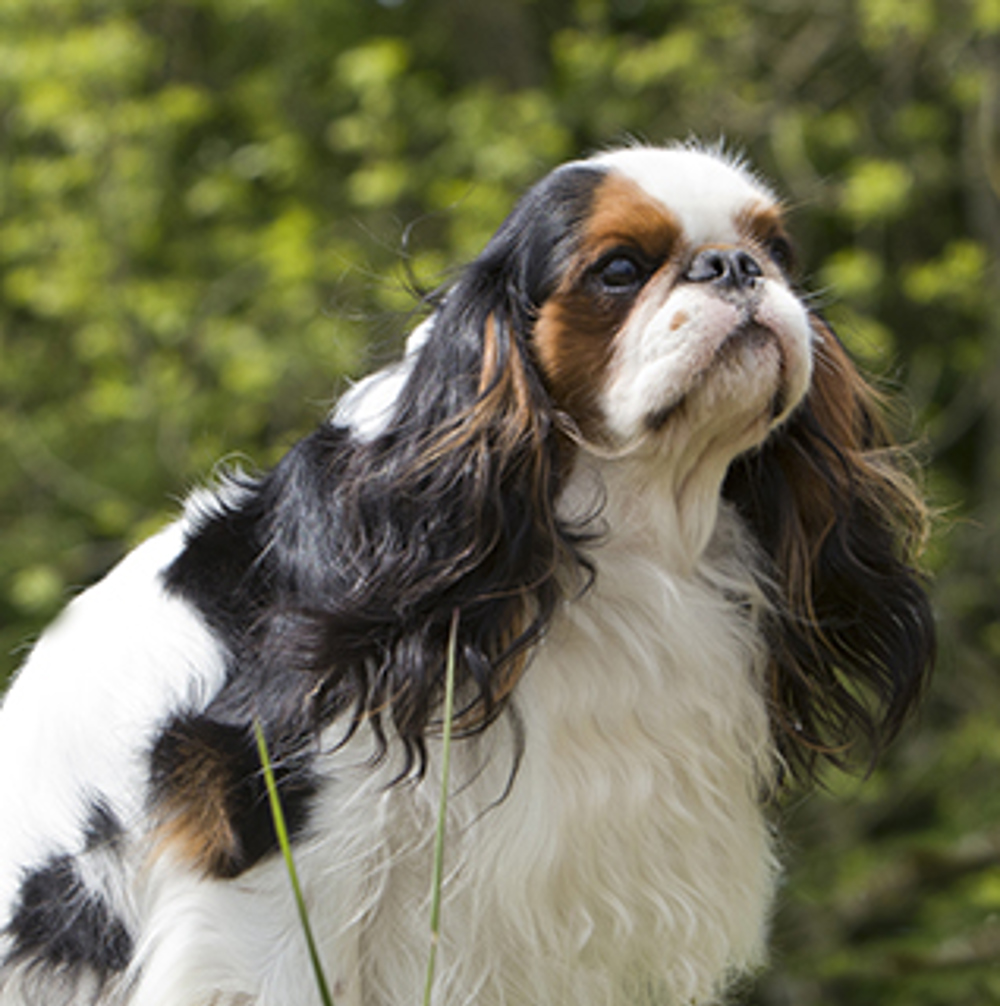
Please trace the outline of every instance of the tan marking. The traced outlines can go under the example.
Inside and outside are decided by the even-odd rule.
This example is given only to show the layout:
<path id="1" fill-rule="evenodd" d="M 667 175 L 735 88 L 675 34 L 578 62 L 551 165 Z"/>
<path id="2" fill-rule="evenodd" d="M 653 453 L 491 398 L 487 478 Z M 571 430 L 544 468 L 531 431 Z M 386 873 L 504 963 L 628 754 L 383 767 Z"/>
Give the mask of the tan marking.
<path id="1" fill-rule="evenodd" d="M 780 205 L 763 202 L 759 202 L 746 207 L 737 217 L 736 223 L 739 231 L 746 237 L 761 243 L 765 242 L 777 236 L 788 238 L 784 226 L 784 215 Z"/>
<path id="2" fill-rule="evenodd" d="M 743 237 L 765 252 L 775 239 L 783 240 L 791 245 L 784 223 L 784 217 L 781 205 L 761 202 L 752 204 L 739 214 L 736 221 L 737 228 Z M 769 256 L 759 263 L 766 269 L 770 265 L 775 269 Z"/>
<path id="3" fill-rule="evenodd" d="M 630 179 L 612 171 L 596 190 L 589 217 L 585 222 L 578 254 L 553 296 L 542 306 L 534 332 L 536 357 L 557 405 L 569 414 L 586 437 L 599 436 L 602 421 L 598 402 L 616 337 L 635 304 L 629 298 L 600 296 L 589 270 L 606 254 L 618 247 L 635 249 L 655 270 L 666 266 L 682 246 L 680 225 L 669 210 Z"/>
<path id="4" fill-rule="evenodd" d="M 819 467 L 812 458 L 792 452 L 782 457 L 782 466 L 799 499 L 794 519 L 787 521 L 779 548 L 778 562 L 784 570 L 791 598 L 810 620 L 816 618 L 811 578 L 819 551 L 838 520 L 837 501 L 854 495 L 880 510 L 905 515 L 914 529 L 914 539 L 921 537 L 926 523 L 925 508 L 908 477 L 884 462 L 892 441 L 880 414 L 880 398 L 855 368 L 839 341 L 824 324 L 815 318 L 811 321 L 816 345 L 814 370 L 808 402 L 827 440 L 815 442 L 815 450 L 826 462 Z"/>
<path id="5" fill-rule="evenodd" d="M 154 853 L 169 849 L 207 875 L 225 876 L 232 873 L 240 852 L 239 842 L 230 817 L 230 797 L 233 784 L 231 768 L 217 750 L 194 739 L 184 739 L 182 756 L 169 781 L 169 792 L 159 808 L 160 823 L 154 834 Z"/>
<path id="6" fill-rule="evenodd" d="M 682 232 L 680 224 L 665 206 L 642 189 L 639 184 L 620 174 L 610 173 L 596 191 L 590 214 L 584 229 L 583 256 L 591 263 L 594 256 L 619 245 L 637 247 L 650 261 L 659 262 L 668 257 L 677 244 Z"/>
<path id="7" fill-rule="evenodd" d="M 584 433 L 593 433 L 600 420 L 598 398 L 611 354 L 614 336 L 620 325 L 597 311 L 590 297 L 575 291 L 554 296 L 543 306 L 536 324 L 534 340 L 537 358 L 553 398 L 559 408 L 566 412 Z"/>
<path id="8" fill-rule="evenodd" d="M 175 809 L 166 808 L 167 819 L 154 831 L 153 846 L 154 856 L 168 850 L 203 874 L 213 876 L 229 876 L 234 873 L 239 854 L 239 846 L 225 807 L 216 800 L 206 795 L 200 800 Z"/>
<path id="9" fill-rule="evenodd" d="M 540 435 L 537 418 L 533 409 L 521 351 L 513 334 L 509 339 L 507 357 L 501 368 L 499 340 L 495 320 L 491 315 L 484 326 L 483 361 L 478 388 L 479 397 L 471 407 L 449 420 L 428 444 L 419 460 L 421 466 L 430 467 L 452 451 L 469 446 L 478 440 L 485 446 L 488 438 L 495 437 L 490 446 L 505 457 L 529 440 L 537 440 Z"/>

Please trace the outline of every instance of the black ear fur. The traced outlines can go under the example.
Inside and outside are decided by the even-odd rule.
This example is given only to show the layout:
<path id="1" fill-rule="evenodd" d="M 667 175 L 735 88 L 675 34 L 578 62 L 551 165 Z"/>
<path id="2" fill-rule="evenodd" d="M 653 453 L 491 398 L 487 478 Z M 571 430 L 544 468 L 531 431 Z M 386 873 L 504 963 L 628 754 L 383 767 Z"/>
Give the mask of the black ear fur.
<path id="1" fill-rule="evenodd" d="M 559 171 L 527 194 L 480 256 L 444 295 L 385 430 L 370 440 L 357 439 L 349 430 L 327 425 L 293 448 L 272 474 L 249 486 L 231 507 L 208 517 L 167 575 L 168 586 L 195 601 L 227 640 L 233 657 L 229 682 L 204 715 L 214 721 L 247 727 L 259 715 L 278 760 L 293 755 L 318 728 L 347 713 L 347 734 L 368 720 L 384 746 L 387 719 L 407 752 L 401 775 L 424 768 L 426 734 L 434 725 L 442 691 L 447 637 L 453 611 L 458 611 L 460 729 L 480 730 L 502 710 L 531 644 L 544 632 L 571 569 L 583 563 L 577 550 L 580 535 L 557 519 L 553 506 L 569 462 L 547 392 L 532 361 L 531 332 L 537 310 L 555 284 L 600 173 L 582 168 Z"/>
<path id="2" fill-rule="evenodd" d="M 803 777 L 814 774 L 822 758 L 842 767 L 856 761 L 861 740 L 869 767 L 915 707 L 935 657 L 935 624 L 923 577 L 915 565 L 927 523 L 923 504 L 883 426 L 875 397 L 848 359 L 834 333 L 818 319 L 814 323 L 816 361 L 812 387 L 802 407 L 760 451 L 735 463 L 728 477 L 724 493 L 736 504 L 771 560 L 775 609 L 771 643 L 771 700 L 780 745 L 791 768 Z"/>
<path id="3" fill-rule="evenodd" d="M 537 311 L 557 281 L 599 175 L 587 168 L 556 173 L 527 194 L 478 258 L 443 297 L 387 429 L 370 444 L 354 444 L 337 486 L 340 552 L 328 565 L 344 577 L 312 622 L 315 632 L 311 665 L 323 675 L 318 700 L 340 707 L 345 680 L 352 682 L 355 719 L 367 715 L 379 732 L 384 709 L 409 753 L 404 772 L 423 765 L 425 736 L 441 698 L 448 629 L 453 611 L 458 611 L 460 726 L 470 732 L 488 725 L 504 706 L 530 645 L 545 631 L 571 569 L 584 563 L 577 549 L 582 534 L 559 521 L 553 508 L 569 462 L 548 393 L 532 360 L 531 331 Z"/>

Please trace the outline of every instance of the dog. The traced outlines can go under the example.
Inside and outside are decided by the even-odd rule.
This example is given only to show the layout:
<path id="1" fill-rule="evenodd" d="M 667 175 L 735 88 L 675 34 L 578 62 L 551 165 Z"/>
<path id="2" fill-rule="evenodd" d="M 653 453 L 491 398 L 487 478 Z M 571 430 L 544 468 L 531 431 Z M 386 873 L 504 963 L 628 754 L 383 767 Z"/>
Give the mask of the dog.
<path id="1" fill-rule="evenodd" d="M 920 496 L 881 420 L 878 399 L 798 287 L 780 199 L 747 164 L 720 149 L 692 144 L 617 149 L 559 167 L 527 192 L 480 254 L 431 304 L 399 361 L 352 385 L 323 424 L 267 474 L 231 473 L 190 498 L 182 515 L 72 602 L 24 663 L 0 712 L 0 1005 L 14 1006 L 306 1006 L 320 1001 L 268 801 L 254 724 L 266 740 L 320 957 L 337 1006 L 398 1006 L 416 1001 L 425 980 L 432 857 L 442 771 L 443 699 L 450 647 L 456 675 L 435 1001 L 482 1006 L 687 1006 L 719 1002 L 735 979 L 762 964 L 779 869 L 769 808 L 785 780 L 876 757 L 915 706 L 934 659 L 934 622 L 917 559 L 926 519 Z"/>

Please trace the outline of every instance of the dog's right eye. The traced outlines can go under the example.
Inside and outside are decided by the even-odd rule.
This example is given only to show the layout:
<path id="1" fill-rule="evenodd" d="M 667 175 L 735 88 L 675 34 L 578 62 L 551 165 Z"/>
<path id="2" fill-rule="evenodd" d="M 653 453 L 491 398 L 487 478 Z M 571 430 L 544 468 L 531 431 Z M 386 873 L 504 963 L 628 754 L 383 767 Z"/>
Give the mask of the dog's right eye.
<path id="1" fill-rule="evenodd" d="M 604 290 L 610 293 L 626 293 L 635 291 L 644 283 L 648 275 L 647 269 L 630 253 L 616 252 L 604 258 L 596 267 L 596 277 Z"/>

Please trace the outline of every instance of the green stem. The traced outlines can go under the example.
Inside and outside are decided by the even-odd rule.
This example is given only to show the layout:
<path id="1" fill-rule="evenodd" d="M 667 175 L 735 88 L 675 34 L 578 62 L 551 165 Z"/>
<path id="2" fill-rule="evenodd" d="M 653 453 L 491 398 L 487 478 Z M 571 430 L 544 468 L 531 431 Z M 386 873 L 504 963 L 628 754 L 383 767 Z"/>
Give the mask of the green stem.
<path id="1" fill-rule="evenodd" d="M 293 891 L 301 924 L 306 940 L 317 986 L 324 1006 L 334 1006 L 314 938 L 293 858 L 287 829 L 276 782 L 263 731 L 259 721 L 254 719 L 254 728 L 270 804 L 273 822 Z"/>
<path id="2" fill-rule="evenodd" d="M 459 612 L 456 608 L 452 615 L 447 652 L 443 722 L 441 781 L 434 851 L 431 896 L 431 913 L 430 922 L 431 938 L 423 1002 L 423 1006 L 431 1006 L 438 945 L 440 941 L 441 904 L 448 791 L 448 782 L 450 771 L 451 742 L 454 701 L 455 673 Z"/>

